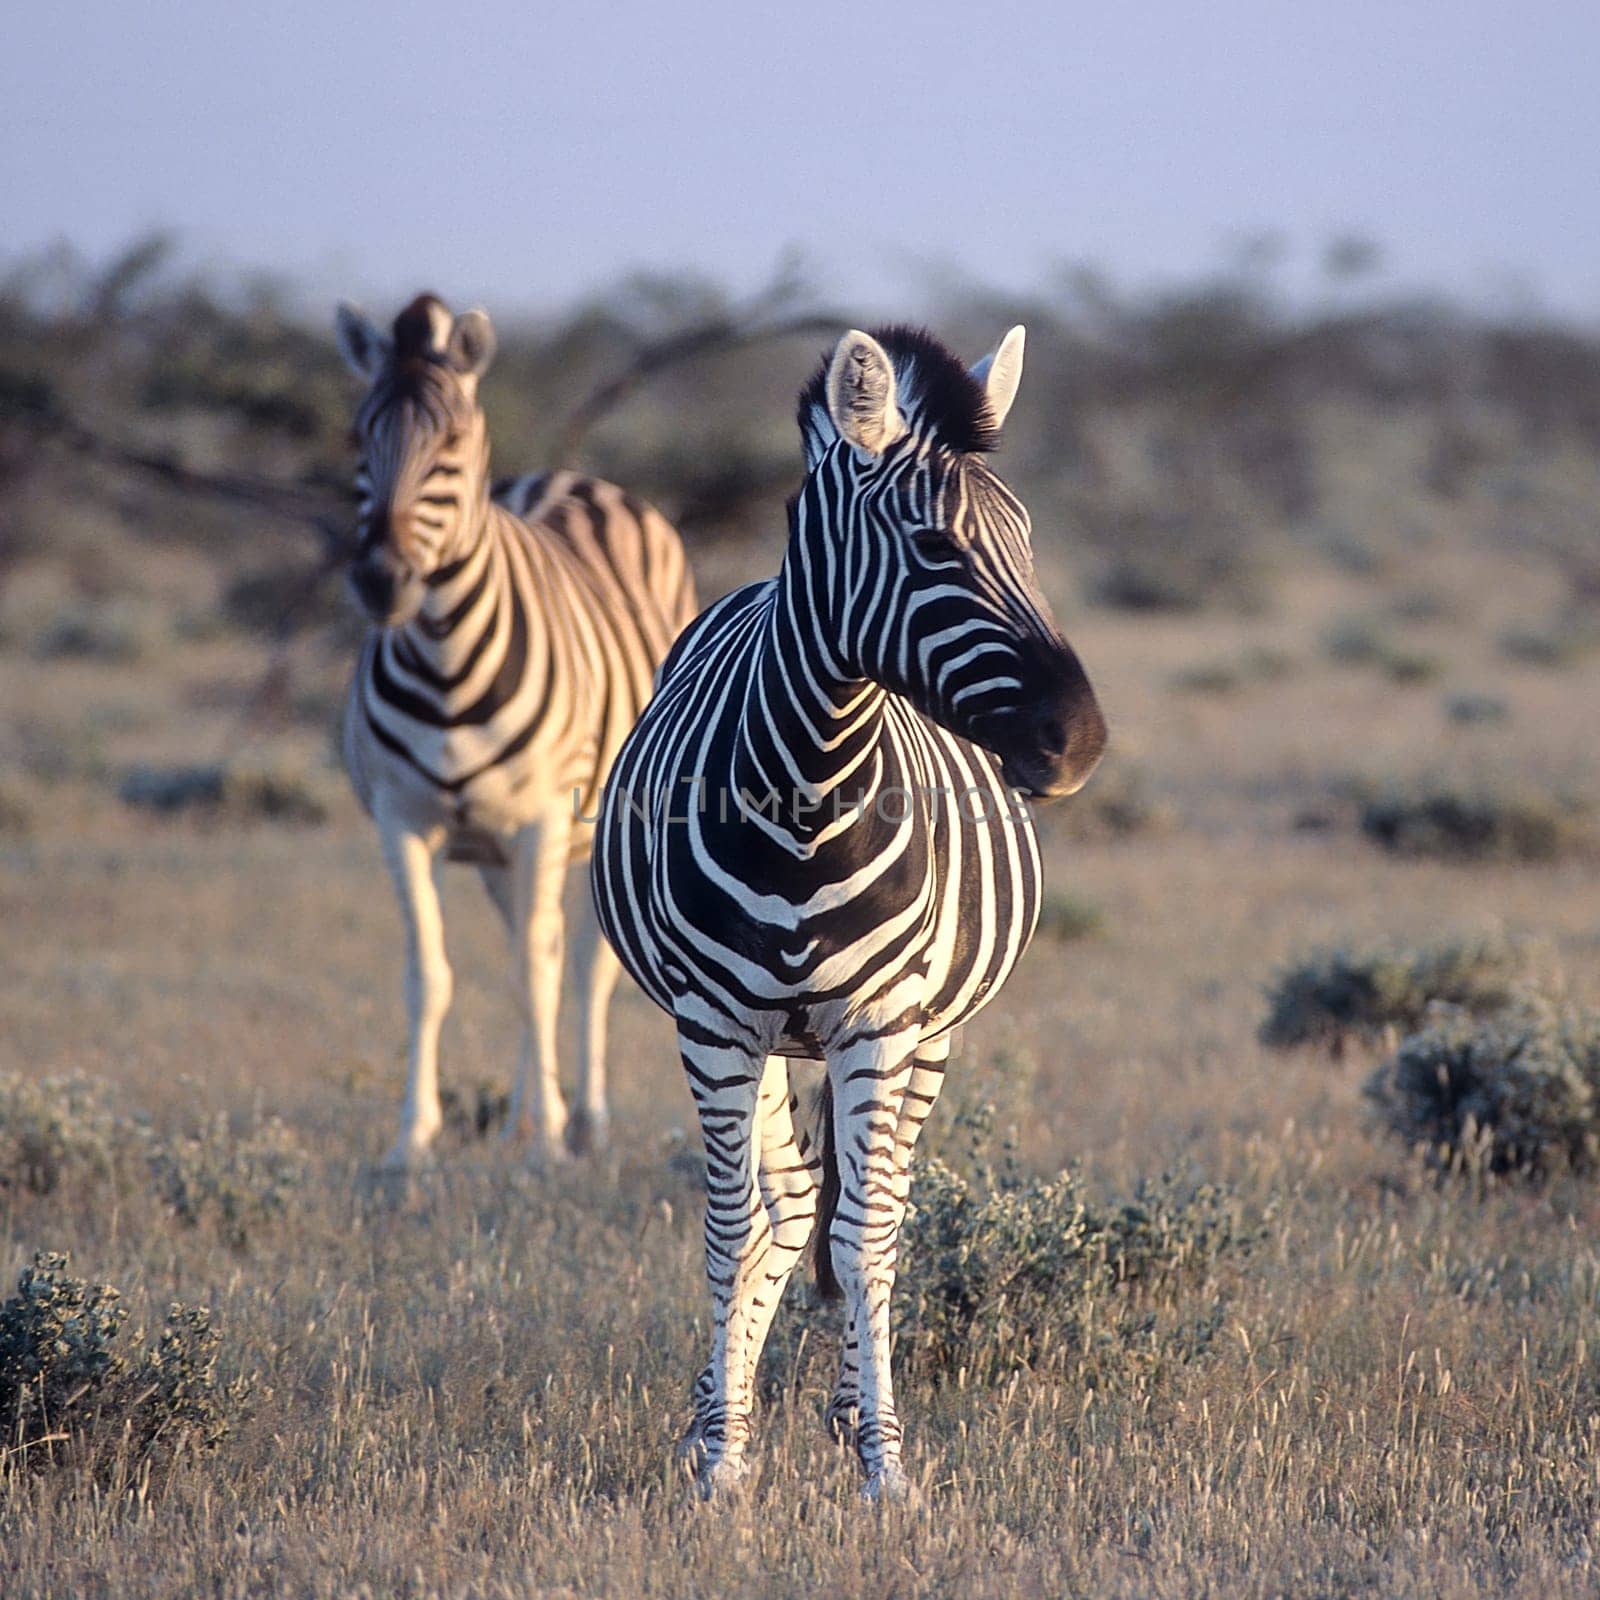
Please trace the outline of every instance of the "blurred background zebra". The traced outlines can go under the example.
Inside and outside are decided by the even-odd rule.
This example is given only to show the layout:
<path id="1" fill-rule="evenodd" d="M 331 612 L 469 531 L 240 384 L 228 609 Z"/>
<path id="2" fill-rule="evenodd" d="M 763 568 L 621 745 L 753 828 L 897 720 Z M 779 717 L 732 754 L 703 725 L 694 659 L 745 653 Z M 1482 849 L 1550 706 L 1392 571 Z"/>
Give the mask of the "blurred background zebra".
<path id="1" fill-rule="evenodd" d="M 422 294 L 399 314 L 388 337 L 348 306 L 338 312 L 338 341 L 349 366 L 369 383 L 352 431 L 360 460 L 360 543 L 350 569 L 351 587 L 375 626 L 361 652 L 344 718 L 344 754 L 355 789 L 378 827 L 406 925 L 409 1076 L 401 1129 L 384 1165 L 406 1169 L 422 1158 L 442 1122 L 436 1070 L 438 1038 L 453 992 L 434 871 L 441 856 L 475 863 L 511 937 L 526 1032 L 511 1102 L 511 1130 L 546 1161 L 606 1140 L 605 1023 L 618 964 L 596 928 L 588 896 L 575 933 L 576 964 L 586 972 L 578 1104 L 570 1124 L 558 1079 L 555 1030 L 565 942 L 561 896 L 568 865 L 588 855 L 596 799 L 612 760 L 650 691 L 655 669 L 696 606 L 693 585 L 676 532 L 655 509 L 602 481 L 567 472 L 510 481 L 490 495 L 488 433 L 476 386 L 494 354 L 493 327 L 481 310 L 455 317 L 439 299 Z"/>
<path id="2" fill-rule="evenodd" d="M 663 668 L 658 692 L 621 751 L 604 801 L 592 872 L 605 930 L 638 982 L 673 1015 L 708 1154 L 706 1256 L 715 1314 L 711 1362 L 697 1384 L 688 1445 L 708 1495 L 743 1478 L 756 1362 L 787 1279 L 821 1212 L 820 1280 L 836 1277 L 848 1295 L 847 1352 L 827 1417 L 837 1433 L 853 1433 L 872 1497 L 906 1492 L 889 1366 L 889 1304 L 913 1145 L 941 1087 L 951 1030 L 996 995 L 1032 935 L 1040 900 L 1038 853 L 1024 794 L 1045 797 L 1077 790 L 1098 762 L 1107 734 L 1091 686 L 1034 581 L 1028 513 L 985 462 L 1017 389 L 1024 347 L 1019 327 L 972 373 L 925 333 L 847 334 L 799 401 L 808 475 L 791 509 L 791 538 L 779 577 L 734 591 L 688 629 Z M 819 1098 L 796 1093 L 784 1057 L 823 1058 L 828 1066 Z"/>

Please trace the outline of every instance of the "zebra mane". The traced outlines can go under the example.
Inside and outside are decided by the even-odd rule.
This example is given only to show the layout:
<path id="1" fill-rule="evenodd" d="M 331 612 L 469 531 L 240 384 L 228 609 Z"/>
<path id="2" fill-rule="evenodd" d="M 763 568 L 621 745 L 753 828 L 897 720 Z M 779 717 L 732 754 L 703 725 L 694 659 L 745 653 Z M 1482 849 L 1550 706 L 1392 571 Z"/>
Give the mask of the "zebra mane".
<path id="1" fill-rule="evenodd" d="M 420 294 L 395 317 L 392 329 L 392 348 L 363 405 L 363 411 L 370 416 L 407 401 L 417 406 L 439 426 L 466 418 L 473 408 L 451 370 L 448 353 L 455 318 L 442 300 L 430 293 Z"/>
<path id="2" fill-rule="evenodd" d="M 394 358 L 397 366 L 415 360 L 444 361 L 454 319 L 448 307 L 437 295 L 425 292 L 420 294 L 396 316 L 393 326 Z"/>
<path id="3" fill-rule="evenodd" d="M 913 434 L 959 453 L 989 452 L 997 447 L 1000 434 L 982 382 L 929 331 L 917 327 L 898 324 L 868 331 L 889 354 L 896 373 L 898 406 Z M 805 442 L 807 461 L 812 464 L 838 436 L 826 404 L 826 378 L 832 355 L 831 349 L 800 393 L 797 418 Z"/>

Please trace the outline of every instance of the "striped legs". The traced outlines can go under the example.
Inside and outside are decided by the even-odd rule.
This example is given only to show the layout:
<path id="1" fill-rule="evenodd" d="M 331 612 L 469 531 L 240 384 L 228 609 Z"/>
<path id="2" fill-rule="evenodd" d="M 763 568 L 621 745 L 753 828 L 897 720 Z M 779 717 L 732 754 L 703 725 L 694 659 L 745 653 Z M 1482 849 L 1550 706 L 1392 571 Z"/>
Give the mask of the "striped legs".
<path id="1" fill-rule="evenodd" d="M 706 1266 L 714 1306 L 711 1360 L 695 1385 L 695 1418 L 680 1448 L 699 1461 L 697 1483 L 707 1498 L 732 1489 L 746 1476 L 755 1377 L 761 1351 L 784 1288 L 809 1239 L 815 1221 L 817 1184 L 815 1158 L 803 1158 L 796 1144 L 786 1064 L 781 1056 L 761 1058 L 744 1049 L 707 1042 L 700 1028 L 680 1023 L 680 1048 L 697 1106 L 707 1155 Z"/>
<path id="2" fill-rule="evenodd" d="M 847 1298 L 846 1350 L 840 1384 L 828 1408 L 829 1424 L 842 1433 L 854 1398 L 856 1449 L 868 1476 L 862 1493 L 869 1499 L 903 1498 L 911 1489 L 900 1462 L 902 1432 L 894 1404 L 890 1357 L 890 1303 L 897 1261 L 899 1231 L 907 1203 L 911 1153 L 942 1082 L 945 1046 L 920 1054 L 916 1034 L 861 1039 L 829 1060 L 841 1191 L 830 1238 L 833 1267 Z M 851 1383 L 852 1343 L 855 1371 Z"/>
<path id="3" fill-rule="evenodd" d="M 421 1164 L 442 1122 L 437 1065 L 439 1034 L 451 1001 L 453 981 L 445 950 L 441 911 L 435 876 L 435 843 L 405 823 L 380 797 L 377 818 L 383 855 L 392 876 L 405 925 L 406 943 L 405 997 L 409 1028 L 408 1083 L 398 1138 L 381 1163 L 384 1170 L 405 1172 Z"/>
<path id="4" fill-rule="evenodd" d="M 941 1091 L 951 1042 L 948 1036 L 920 1047 L 913 1061 L 912 1072 L 901 1105 L 896 1133 L 894 1194 L 897 1208 L 897 1230 L 903 1218 L 910 1191 L 912 1155 L 923 1128 Z M 825 1426 L 841 1444 L 857 1444 L 857 1419 L 860 1403 L 860 1345 L 855 1323 L 847 1308 L 839 1376 L 825 1415 Z"/>
<path id="5" fill-rule="evenodd" d="M 583 907 L 576 920 L 573 941 L 575 970 L 584 974 L 586 982 L 580 1026 L 580 1079 L 577 1105 L 567 1130 L 569 1147 L 578 1155 L 603 1151 L 609 1143 L 609 1119 L 605 1059 L 607 1043 L 608 1008 L 621 969 L 618 958 L 601 931 L 593 897 L 584 885 Z"/>
<path id="6" fill-rule="evenodd" d="M 820 1152 L 797 1133 L 798 1106 L 791 1090 L 787 1063 L 782 1056 L 767 1057 L 758 1094 L 756 1115 L 759 1143 L 757 1182 L 766 1219 L 767 1239 L 761 1270 L 746 1280 L 748 1303 L 745 1315 L 744 1386 L 752 1398 L 762 1350 L 788 1281 L 805 1250 L 814 1229 L 820 1183 Z M 716 1388 L 714 1361 L 700 1372 L 693 1389 L 694 1418 L 679 1445 L 680 1455 L 693 1458 L 705 1451 L 705 1430 Z"/>
<path id="7" fill-rule="evenodd" d="M 529 1141 L 535 1160 L 554 1161 L 564 1158 L 567 1112 L 559 1084 L 556 1045 L 564 940 L 562 893 L 568 868 L 571 822 L 568 808 L 560 804 L 518 833 L 512 866 L 512 936 L 515 952 L 515 987 L 524 1018 L 524 1034 L 518 1072 L 512 1090 L 508 1127 L 510 1138 Z"/>

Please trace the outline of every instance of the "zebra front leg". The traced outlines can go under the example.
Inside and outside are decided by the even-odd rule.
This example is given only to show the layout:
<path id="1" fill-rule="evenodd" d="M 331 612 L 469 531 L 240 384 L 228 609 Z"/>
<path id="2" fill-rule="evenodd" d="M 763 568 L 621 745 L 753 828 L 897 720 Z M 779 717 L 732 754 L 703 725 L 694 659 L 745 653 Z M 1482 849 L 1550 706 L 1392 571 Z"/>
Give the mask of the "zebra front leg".
<path id="1" fill-rule="evenodd" d="M 691 1458 L 698 1458 L 697 1484 L 708 1500 L 736 1488 L 749 1471 L 745 1458 L 751 1432 L 752 1388 L 748 1353 L 755 1295 L 772 1247 L 771 1229 L 757 1182 L 758 1146 L 757 1110 L 763 1073 L 760 1053 L 717 1042 L 709 1031 L 680 1017 L 679 1047 L 699 1116 L 707 1163 L 705 1230 L 706 1271 L 713 1304 L 713 1337 L 705 1392 L 697 1398 L 697 1416 L 684 1443 Z"/>
<path id="2" fill-rule="evenodd" d="M 902 1429 L 895 1408 L 890 1360 L 890 1301 L 894 1280 L 903 1203 L 897 1203 L 898 1134 L 918 1042 L 914 1034 L 861 1037 L 830 1057 L 835 1143 L 840 1190 L 829 1239 L 833 1268 L 846 1297 L 859 1354 L 856 1450 L 867 1475 L 862 1495 L 870 1500 L 907 1498 L 912 1488 L 901 1464 Z"/>
<path id="3" fill-rule="evenodd" d="M 896 1238 L 909 1200 L 911 1159 L 917 1142 L 943 1086 L 950 1043 L 949 1036 L 919 1047 L 902 1101 L 896 1130 L 894 1195 Z M 825 1425 L 832 1437 L 846 1446 L 856 1445 L 860 1387 L 860 1346 L 857 1332 L 847 1312 L 847 1322 L 842 1345 L 839 1377 L 825 1413 Z"/>
<path id="4" fill-rule="evenodd" d="M 787 1061 L 781 1055 L 767 1057 L 758 1098 L 757 1117 L 759 1145 L 758 1182 L 771 1240 L 763 1271 L 751 1286 L 745 1348 L 746 1385 L 753 1396 L 764 1344 L 791 1275 L 808 1245 L 815 1225 L 820 1184 L 820 1153 L 816 1147 L 801 1148 L 805 1138 L 797 1132 Z M 698 1375 L 693 1391 L 694 1419 L 679 1444 L 679 1455 L 693 1457 L 700 1452 L 706 1415 L 715 1389 L 710 1365 Z"/>
<path id="5" fill-rule="evenodd" d="M 507 1137 L 528 1144 L 535 1161 L 549 1163 L 564 1159 L 567 1112 L 560 1088 L 557 1059 L 557 1028 L 564 946 L 562 892 L 567 872 L 571 822 L 560 806 L 520 831 L 516 840 L 514 860 L 512 935 L 515 952 L 515 979 L 524 1021 L 522 1048 L 508 1115 Z"/>
<path id="6" fill-rule="evenodd" d="M 380 1164 L 383 1171 L 400 1172 L 412 1170 L 423 1162 L 443 1120 L 438 1089 L 437 1043 L 452 996 L 453 981 L 445 950 L 441 910 L 434 873 L 436 842 L 406 823 L 381 797 L 375 809 L 384 859 L 392 877 L 405 926 L 406 947 L 405 997 L 409 1028 L 408 1081 L 398 1137 Z"/>
<path id="7" fill-rule="evenodd" d="M 603 1152 L 609 1142 L 606 1067 L 608 1009 L 620 970 L 619 960 L 602 933 L 592 895 L 586 892 L 574 933 L 574 968 L 587 976 L 584 1008 L 580 1023 L 580 1079 L 578 1103 L 567 1129 L 567 1143 L 575 1154 Z"/>

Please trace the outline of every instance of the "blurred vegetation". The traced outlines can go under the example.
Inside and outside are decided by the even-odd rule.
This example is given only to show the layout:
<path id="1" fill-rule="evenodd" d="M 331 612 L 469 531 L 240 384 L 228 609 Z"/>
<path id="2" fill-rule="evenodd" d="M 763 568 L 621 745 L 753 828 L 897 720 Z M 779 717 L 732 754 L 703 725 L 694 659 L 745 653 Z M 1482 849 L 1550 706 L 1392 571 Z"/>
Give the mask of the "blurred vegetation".
<path id="1" fill-rule="evenodd" d="M 1472 1172 L 1515 1173 L 1538 1178 L 1555 1172 L 1592 1170 L 1600 1153 L 1600 1014 L 1532 995 L 1484 1020 L 1454 1011 L 1407 1039 L 1371 1078 L 1367 1090 L 1391 1129 L 1410 1143 L 1423 1146 L 1434 1160 Z"/>
<path id="2" fill-rule="evenodd" d="M 1463 782 L 1447 776 L 1392 784 L 1367 798 L 1360 811 L 1360 830 L 1376 844 L 1397 855 L 1463 861 L 1541 862 L 1593 847 L 1592 807 L 1580 797 L 1534 789 L 1523 782 L 1482 777 Z"/>
<path id="3" fill-rule="evenodd" d="M 1476 1016 L 1507 1006 L 1529 975 L 1534 953 L 1528 944 L 1497 935 L 1444 941 L 1415 946 L 1393 943 L 1364 948 L 1335 947 L 1320 951 L 1281 970 L 1267 990 L 1268 1012 L 1258 1033 L 1262 1043 L 1279 1050 L 1305 1045 L 1322 1047 L 1339 1057 L 1350 1042 L 1372 1042 L 1395 1030 L 1407 1032 L 1422 1026 L 1433 1007 L 1444 1003 Z"/>
<path id="4" fill-rule="evenodd" d="M 1538 550 L 1569 567 L 1581 592 L 1595 564 L 1589 542 L 1600 438 L 1600 345 L 1575 329 L 1468 316 L 1438 301 L 1380 301 L 1361 292 L 1378 253 L 1366 243 L 1327 254 L 1325 294 L 1292 304 L 1256 257 L 1178 289 L 1131 295 L 1090 270 L 1068 270 L 1025 299 L 947 282 L 923 311 L 952 346 L 974 359 L 1017 319 L 1029 325 L 1027 398 L 1007 428 L 1006 469 L 1031 502 L 1043 564 L 1103 604 L 1151 610 L 1268 607 L 1285 558 L 1305 550 L 1353 571 L 1380 567 L 1395 543 L 1428 543 L 1445 525 L 1486 541 Z M 63 249 L 12 263 L 0 282 L 0 477 L 11 513 L 0 526 L 0 579 L 42 550 L 70 567 L 82 605 L 38 638 L 40 650 L 125 658 L 147 644 L 135 615 L 105 608 L 130 576 L 98 561 L 95 534 L 109 515 L 147 540 L 190 549 L 215 562 L 233 619 L 266 627 L 336 552 L 349 517 L 347 429 L 355 395 L 321 314 L 309 315 L 291 285 L 263 276 L 224 278 L 185 271 L 171 240 L 155 235 L 98 264 Z M 834 326 L 869 319 L 864 307 L 822 307 L 794 262 L 781 262 L 772 282 L 742 300 L 704 278 L 633 276 L 555 315 L 499 318 L 500 354 L 483 387 L 500 471 L 575 464 L 615 478 L 659 502 L 700 551 L 761 536 L 776 545 L 799 466 L 791 398 Z M 1578 614 L 1507 641 L 1521 659 L 1586 649 L 1594 629 Z"/>

